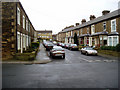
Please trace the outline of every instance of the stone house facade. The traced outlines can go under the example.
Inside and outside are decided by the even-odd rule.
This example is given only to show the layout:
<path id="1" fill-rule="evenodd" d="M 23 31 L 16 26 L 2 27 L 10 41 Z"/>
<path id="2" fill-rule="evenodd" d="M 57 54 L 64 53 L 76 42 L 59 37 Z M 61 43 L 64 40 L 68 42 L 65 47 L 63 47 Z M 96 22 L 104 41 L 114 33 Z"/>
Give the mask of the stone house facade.
<path id="1" fill-rule="evenodd" d="M 119 42 L 120 44 L 120 37 L 119 39 L 120 35 L 120 9 L 119 9 L 117 10 L 116 10 L 112 12 L 108 11 L 109 10 L 105 10 L 102 12 L 102 16 L 101 16 L 97 18 L 93 15 L 90 15 L 90 21 L 86 22 L 86 21 L 84 18 L 81 22 L 81 24 L 76 26 L 67 28 L 66 30 L 66 28 L 60 33 L 66 33 L 65 43 L 70 43 L 74 43 L 74 40 L 71 40 L 73 37 L 75 36 L 73 36 L 76 31 L 78 38 L 79 36 L 78 41 L 79 39 L 79 45 L 96 46 L 96 47 L 105 46 L 116 46 Z M 72 41 L 70 42 L 68 41 L 70 40 Z"/>
<path id="2" fill-rule="evenodd" d="M 37 30 L 37 32 L 38 36 L 37 34 L 38 38 L 39 38 L 47 40 L 51 40 L 50 39 L 52 40 L 52 30 Z"/>
<path id="3" fill-rule="evenodd" d="M 2 9 L 1 7 L 2 11 L 2 57 L 3 59 L 7 59 L 11 58 L 17 53 L 24 53 L 22 52 L 30 48 L 31 42 L 35 41 L 34 40 L 34 34 L 35 30 L 24 9 L 20 2 L 2 2 Z"/>

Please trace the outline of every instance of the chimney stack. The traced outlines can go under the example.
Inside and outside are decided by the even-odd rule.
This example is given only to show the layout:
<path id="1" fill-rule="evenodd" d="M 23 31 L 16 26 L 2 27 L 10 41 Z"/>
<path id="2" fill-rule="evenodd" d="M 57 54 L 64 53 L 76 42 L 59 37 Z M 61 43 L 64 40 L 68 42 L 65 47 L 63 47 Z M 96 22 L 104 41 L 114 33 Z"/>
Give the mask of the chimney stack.
<path id="1" fill-rule="evenodd" d="M 86 19 L 82 19 L 81 24 L 82 22 L 82 24 L 86 22 Z"/>
<path id="2" fill-rule="evenodd" d="M 80 24 L 78 23 L 74 24 L 77 26 Z"/>
<path id="3" fill-rule="evenodd" d="M 90 20 L 92 20 L 96 18 L 94 15 L 90 15 Z"/>
<path id="4" fill-rule="evenodd" d="M 103 12 L 102 10 L 102 15 L 105 15 L 111 12 L 108 10 L 104 10 Z"/>

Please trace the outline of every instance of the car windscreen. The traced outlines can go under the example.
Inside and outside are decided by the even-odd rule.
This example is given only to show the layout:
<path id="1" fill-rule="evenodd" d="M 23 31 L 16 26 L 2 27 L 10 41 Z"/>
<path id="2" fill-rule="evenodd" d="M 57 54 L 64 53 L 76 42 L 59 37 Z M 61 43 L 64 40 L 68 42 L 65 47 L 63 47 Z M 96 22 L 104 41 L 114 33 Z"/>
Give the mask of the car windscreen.
<path id="1" fill-rule="evenodd" d="M 48 46 L 53 46 L 53 44 L 48 44 Z"/>

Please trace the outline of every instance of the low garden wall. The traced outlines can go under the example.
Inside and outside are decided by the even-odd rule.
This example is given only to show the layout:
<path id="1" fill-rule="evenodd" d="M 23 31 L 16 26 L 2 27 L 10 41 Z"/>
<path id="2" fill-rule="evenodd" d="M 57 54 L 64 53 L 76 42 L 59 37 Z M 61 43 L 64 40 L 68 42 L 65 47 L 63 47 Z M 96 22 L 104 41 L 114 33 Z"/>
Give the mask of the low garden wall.
<path id="1" fill-rule="evenodd" d="M 16 53 L 14 57 L 15 60 L 19 60 L 30 61 L 35 60 L 35 58 L 39 49 L 39 44 L 41 43 L 37 42 L 32 42 L 31 45 L 31 47 L 27 50 L 22 53 Z"/>

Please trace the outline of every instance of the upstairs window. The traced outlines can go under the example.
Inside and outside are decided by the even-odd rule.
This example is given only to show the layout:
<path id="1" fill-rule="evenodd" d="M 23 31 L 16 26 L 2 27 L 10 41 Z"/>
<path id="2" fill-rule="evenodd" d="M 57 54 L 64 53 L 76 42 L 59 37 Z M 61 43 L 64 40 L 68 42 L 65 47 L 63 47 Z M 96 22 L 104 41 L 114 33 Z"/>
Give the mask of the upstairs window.
<path id="1" fill-rule="evenodd" d="M 28 30 L 30 33 L 30 22 L 28 26 Z"/>
<path id="2" fill-rule="evenodd" d="M 87 28 L 87 34 L 89 34 L 89 28 Z"/>
<path id="3" fill-rule="evenodd" d="M 28 32 L 28 20 L 26 20 L 26 29 Z"/>
<path id="4" fill-rule="evenodd" d="M 95 32 L 95 25 L 92 25 L 91 28 L 91 34 L 94 34 Z"/>
<path id="5" fill-rule="evenodd" d="M 17 8 L 17 24 L 21 25 L 20 24 L 20 10 L 21 9 Z"/>
<path id="6" fill-rule="evenodd" d="M 82 36 L 83 31 L 81 28 L 81 34 Z"/>
<path id="7" fill-rule="evenodd" d="M 79 36 L 79 31 L 77 31 L 77 36 Z"/>
<path id="8" fill-rule="evenodd" d="M 104 22 L 103 25 L 103 31 L 106 31 L 106 22 Z"/>
<path id="9" fill-rule="evenodd" d="M 111 32 L 116 32 L 116 19 L 112 20 L 111 21 Z"/>
<path id="10" fill-rule="evenodd" d="M 25 30 L 25 16 L 23 14 L 23 27 Z"/>

